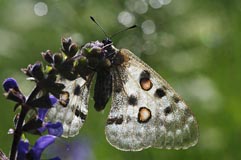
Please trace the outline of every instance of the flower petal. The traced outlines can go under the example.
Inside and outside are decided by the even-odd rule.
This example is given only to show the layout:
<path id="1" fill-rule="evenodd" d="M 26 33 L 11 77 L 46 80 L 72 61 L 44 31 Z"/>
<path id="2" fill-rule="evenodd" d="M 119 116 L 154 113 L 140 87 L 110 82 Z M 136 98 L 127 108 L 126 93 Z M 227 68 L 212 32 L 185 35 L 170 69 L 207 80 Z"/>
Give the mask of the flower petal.
<path id="1" fill-rule="evenodd" d="M 42 63 L 38 62 L 36 62 L 36 63 L 32 65 L 30 69 L 30 74 L 31 72 L 32 76 L 38 80 L 43 80 L 44 78 L 44 74 L 42 70 Z"/>
<path id="2" fill-rule="evenodd" d="M 58 100 L 55 96 L 51 95 L 49 97 L 52 105 L 56 104 Z"/>
<path id="3" fill-rule="evenodd" d="M 54 123 L 48 122 L 46 125 L 47 130 L 48 128 L 48 132 L 51 136 L 52 135 L 60 137 L 63 133 L 63 127 L 62 123 L 58 122 Z"/>
<path id="4" fill-rule="evenodd" d="M 25 159 L 25 155 L 26 155 L 29 149 L 29 143 L 27 139 L 26 141 L 20 140 L 20 141 L 18 145 L 18 151 L 17 160 L 21 160 Z"/>
<path id="5" fill-rule="evenodd" d="M 40 133 L 42 133 L 48 129 L 44 126 L 37 129 Z"/>
<path id="6" fill-rule="evenodd" d="M 39 108 L 38 111 L 38 118 L 43 121 L 44 121 L 44 119 L 48 111 L 48 108 Z"/>
<path id="7" fill-rule="evenodd" d="M 34 160 L 39 160 L 41 156 L 41 155 L 45 148 L 47 148 L 50 144 L 54 143 L 54 142 L 56 138 L 56 136 L 50 135 L 44 135 L 46 136 L 41 136 L 36 142 L 32 149 L 30 150 L 29 154 L 31 154 L 31 156 L 32 156 Z"/>
<path id="8" fill-rule="evenodd" d="M 90 144 L 91 143 L 90 140 L 79 136 L 67 140 L 59 139 L 61 138 L 56 139 L 55 143 L 48 148 L 45 153 L 50 157 L 54 157 L 56 155 L 62 159 L 64 160 L 68 159 L 75 160 L 90 160 L 94 159 L 94 158 Z"/>

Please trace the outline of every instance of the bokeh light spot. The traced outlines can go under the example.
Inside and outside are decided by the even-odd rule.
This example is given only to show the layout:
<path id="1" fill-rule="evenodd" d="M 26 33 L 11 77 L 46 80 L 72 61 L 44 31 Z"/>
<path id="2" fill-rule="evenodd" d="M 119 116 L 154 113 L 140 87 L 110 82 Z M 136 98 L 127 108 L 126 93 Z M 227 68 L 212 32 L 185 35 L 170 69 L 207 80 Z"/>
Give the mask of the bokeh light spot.
<path id="1" fill-rule="evenodd" d="M 155 32 L 156 28 L 155 23 L 151 20 L 147 20 L 143 22 L 141 26 L 142 29 L 145 34 L 151 34 Z"/>
<path id="2" fill-rule="evenodd" d="M 119 13 L 118 18 L 119 23 L 123 24 L 124 26 L 128 27 L 134 24 L 135 23 L 135 19 L 134 15 L 127 11 L 123 11 Z"/>
<path id="3" fill-rule="evenodd" d="M 161 1 L 163 5 L 167 5 L 173 0 L 159 0 Z"/>
<path id="4" fill-rule="evenodd" d="M 134 5 L 134 9 L 136 13 L 141 14 L 143 14 L 147 12 L 148 10 L 148 6 L 145 0 L 139 0 L 141 1 L 136 1 Z"/>
<path id="5" fill-rule="evenodd" d="M 152 8 L 157 9 L 163 6 L 164 5 L 166 5 L 170 3 L 172 1 L 170 0 L 149 0 L 149 3 Z"/>
<path id="6" fill-rule="evenodd" d="M 47 14 L 48 12 L 48 7 L 46 3 L 42 2 L 39 2 L 35 4 L 34 7 L 34 13 L 38 16 L 43 16 Z"/>

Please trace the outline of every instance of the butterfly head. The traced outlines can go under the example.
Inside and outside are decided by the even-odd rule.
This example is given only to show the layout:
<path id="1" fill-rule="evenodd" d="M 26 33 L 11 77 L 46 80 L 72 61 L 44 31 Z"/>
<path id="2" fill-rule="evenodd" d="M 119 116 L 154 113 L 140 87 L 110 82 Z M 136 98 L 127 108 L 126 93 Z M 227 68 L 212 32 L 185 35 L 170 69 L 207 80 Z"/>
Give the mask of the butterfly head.
<path id="1" fill-rule="evenodd" d="M 118 53 L 118 49 L 117 49 L 112 45 L 113 43 L 111 39 L 110 38 L 106 38 L 102 41 L 96 41 L 90 42 L 84 45 L 81 50 L 81 54 L 85 57 L 88 67 L 89 67 L 96 71 L 100 69 L 107 68 L 108 68 L 112 65 L 113 57 Z"/>
<path id="2" fill-rule="evenodd" d="M 125 31 L 136 27 L 136 25 L 126 28 L 110 36 L 108 36 L 108 35 L 95 19 L 91 16 L 91 20 L 97 25 L 98 25 L 106 37 L 106 38 L 101 41 L 96 41 L 88 43 L 81 49 L 81 53 L 84 58 L 86 59 L 85 61 L 87 66 L 93 70 L 98 72 L 104 69 L 108 69 L 113 65 L 119 65 L 123 63 L 125 58 L 124 57 L 124 56 L 119 53 L 119 50 L 114 47 L 111 38 L 112 38 L 120 33 Z"/>
<path id="3" fill-rule="evenodd" d="M 108 37 L 103 40 L 102 41 L 102 42 L 104 45 L 105 46 L 113 44 L 112 40 L 110 40 L 112 39 Z"/>

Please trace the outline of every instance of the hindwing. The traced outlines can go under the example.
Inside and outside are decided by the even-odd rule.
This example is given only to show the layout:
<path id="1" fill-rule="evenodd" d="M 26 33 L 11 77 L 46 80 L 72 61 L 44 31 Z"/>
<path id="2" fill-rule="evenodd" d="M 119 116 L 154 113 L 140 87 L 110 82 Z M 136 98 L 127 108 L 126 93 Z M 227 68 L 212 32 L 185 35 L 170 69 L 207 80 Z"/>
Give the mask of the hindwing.
<path id="1" fill-rule="evenodd" d="M 88 110 L 88 103 L 90 88 L 91 80 L 93 76 L 89 76 L 86 80 L 82 78 L 81 77 L 73 81 L 65 80 L 67 79 L 62 79 L 58 80 L 58 82 L 63 84 L 66 86 L 63 93 L 60 96 L 60 98 L 57 105 L 56 106 L 51 108 L 48 113 L 47 116 L 48 121 L 57 122 L 61 122 L 63 125 L 64 133 L 61 135 L 64 137 L 72 137 L 78 134 L 80 129 L 83 125 L 87 116 Z"/>

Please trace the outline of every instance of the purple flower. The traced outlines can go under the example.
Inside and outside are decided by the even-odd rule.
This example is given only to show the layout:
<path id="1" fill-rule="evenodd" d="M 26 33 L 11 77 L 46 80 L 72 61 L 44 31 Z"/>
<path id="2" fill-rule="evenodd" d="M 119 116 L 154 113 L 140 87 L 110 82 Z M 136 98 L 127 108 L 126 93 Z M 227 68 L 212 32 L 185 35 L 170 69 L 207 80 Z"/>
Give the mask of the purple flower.
<path id="1" fill-rule="evenodd" d="M 56 104 L 58 100 L 55 96 L 51 95 L 49 97 L 52 105 Z"/>
<path id="2" fill-rule="evenodd" d="M 78 138 L 69 139 L 65 140 L 61 139 L 56 139 L 56 141 L 54 144 L 47 148 L 45 152 L 44 152 L 47 156 L 47 157 L 51 156 L 56 155 L 62 159 L 71 159 L 76 160 L 74 159 L 83 160 L 89 160 L 94 159 L 93 156 L 92 150 L 91 149 L 89 140 L 84 138 L 76 137 Z"/>
<path id="3" fill-rule="evenodd" d="M 29 143 L 30 142 L 21 140 L 18 146 L 18 151 L 17 160 L 23 160 L 27 158 L 25 157 L 29 158 L 27 159 L 40 160 L 42 153 L 49 145 L 55 142 L 56 136 L 48 135 L 44 135 L 46 136 L 41 136 L 35 143 L 33 147 L 29 150 Z M 53 158 L 56 159 L 60 159 L 57 157 Z"/>
<path id="4" fill-rule="evenodd" d="M 63 134 L 63 126 L 61 122 L 59 122 L 53 123 L 49 122 L 44 126 L 48 129 L 48 133 L 51 135 L 53 135 L 59 137 Z"/>
<path id="5" fill-rule="evenodd" d="M 38 110 L 38 118 L 43 121 L 44 121 L 44 119 L 48 111 L 48 107 L 40 107 Z M 52 95 L 49 96 L 49 97 L 51 104 L 51 106 L 55 105 L 57 103 L 58 99 Z"/>
<path id="6" fill-rule="evenodd" d="M 44 79 L 44 74 L 42 70 L 42 63 L 38 62 L 36 62 L 36 63 L 32 65 L 28 68 L 30 70 L 28 70 L 31 75 L 37 80 L 39 80 L 39 81 Z"/>
<path id="7" fill-rule="evenodd" d="M 44 121 L 44 119 L 49 109 L 47 108 L 39 108 L 38 111 L 38 118 L 42 121 Z"/>
<path id="8" fill-rule="evenodd" d="M 61 122 L 51 123 L 53 122 L 50 122 L 43 124 L 43 127 L 38 128 L 38 130 L 41 134 L 42 133 L 47 130 L 48 130 L 48 134 L 51 135 L 53 135 L 59 137 L 63 134 L 63 126 Z"/>
<path id="9" fill-rule="evenodd" d="M 14 90 L 19 91 L 18 85 L 16 80 L 13 78 L 8 78 L 4 80 L 3 85 L 4 90 L 7 92 L 10 90 L 8 89 L 16 89 Z"/>
<path id="10" fill-rule="evenodd" d="M 33 118 L 26 122 L 22 128 L 24 132 L 33 133 L 31 134 L 36 134 L 40 135 L 42 133 L 46 130 L 48 130 L 48 133 L 51 135 L 57 136 L 61 136 L 63 132 L 63 127 L 61 123 L 60 122 L 56 123 L 48 123 L 44 122 L 45 117 L 48 111 L 48 108 L 49 108 L 54 105 L 57 101 L 57 99 L 53 96 L 51 95 L 46 98 L 45 99 L 49 102 L 47 103 L 41 103 L 39 104 L 38 115 L 36 118 Z M 44 105 L 42 106 L 40 106 L 40 104 Z M 33 104 L 33 106 L 37 106 L 35 105 Z M 46 106 L 50 106 L 47 108 Z"/>
<path id="11" fill-rule="evenodd" d="M 41 133 L 45 131 L 46 130 L 48 130 L 48 134 L 53 135 L 59 137 L 63 134 L 63 127 L 62 123 L 58 122 L 54 123 L 50 122 L 44 123 L 44 120 L 46 115 L 48 111 L 48 108 L 42 107 L 44 108 L 39 108 L 38 111 L 38 119 L 40 119 L 43 123 L 43 127 L 37 129 Z M 53 97 L 55 96 L 50 95 L 49 98 L 51 102 L 51 104 L 52 106 L 57 103 L 57 98 Z"/>
<path id="12" fill-rule="evenodd" d="M 46 122 L 48 123 L 43 123 L 43 127 L 38 128 L 38 130 L 41 134 L 42 133 L 47 130 L 48 130 L 48 134 L 53 135 L 59 137 L 63 134 L 63 126 L 61 122 L 51 123 L 53 122 Z"/>
<path id="13" fill-rule="evenodd" d="M 29 142 L 27 139 L 26 141 L 20 140 L 18 147 L 18 151 L 17 160 L 24 160 L 26 156 L 27 152 L 28 154 L 29 146 Z"/>
<path id="14" fill-rule="evenodd" d="M 3 84 L 2 84 L 5 91 L 6 92 L 8 92 L 3 94 L 7 97 L 6 98 L 15 102 L 21 103 L 25 102 L 25 97 L 21 92 L 19 89 L 17 82 L 14 78 L 8 78 L 4 80 Z"/>
<path id="15" fill-rule="evenodd" d="M 37 160 L 40 159 L 41 155 L 45 148 L 49 146 L 50 144 L 54 143 L 56 136 L 49 135 L 45 135 L 45 136 L 40 137 L 36 142 L 32 149 L 31 149 L 29 153 L 30 153 L 30 156 L 31 154 L 33 158 Z"/>

